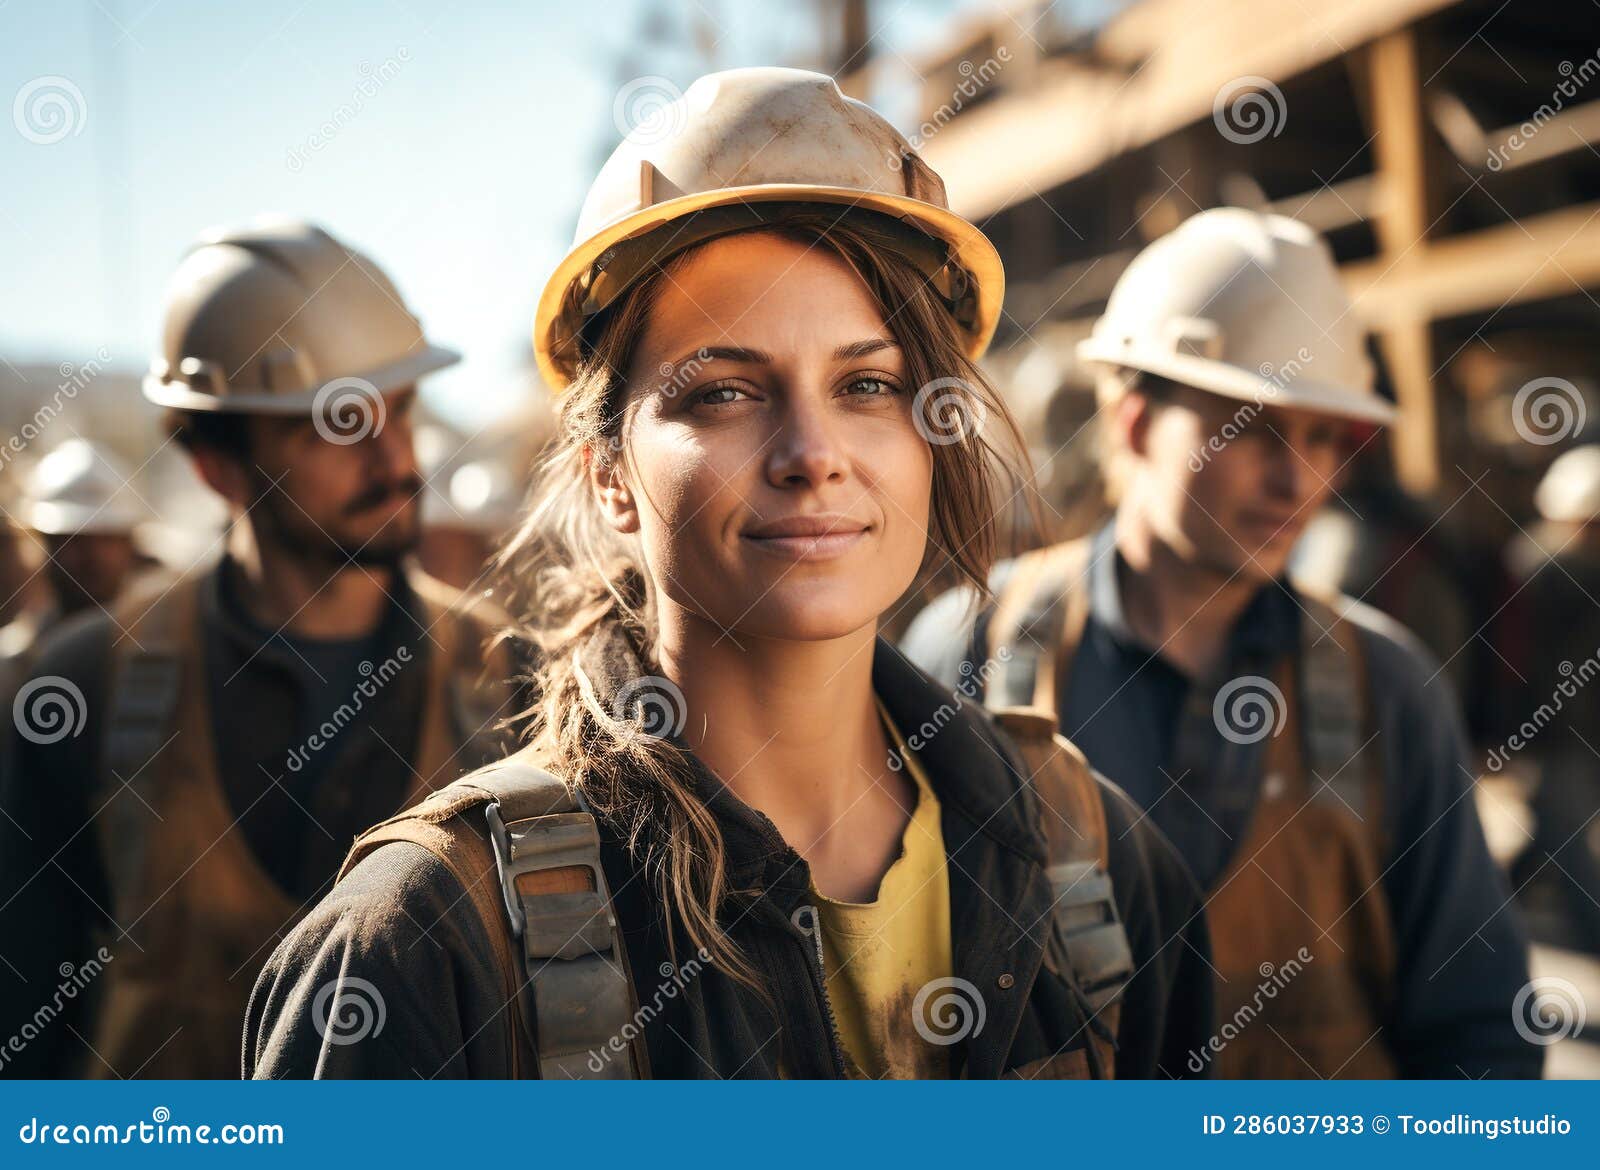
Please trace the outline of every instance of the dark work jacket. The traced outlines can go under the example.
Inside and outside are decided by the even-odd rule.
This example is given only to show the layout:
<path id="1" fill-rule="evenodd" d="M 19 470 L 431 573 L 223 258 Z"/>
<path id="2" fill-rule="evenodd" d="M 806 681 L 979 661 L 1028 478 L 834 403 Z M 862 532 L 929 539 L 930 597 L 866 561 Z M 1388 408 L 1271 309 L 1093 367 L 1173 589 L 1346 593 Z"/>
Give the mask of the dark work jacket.
<path id="1" fill-rule="evenodd" d="M 456 879 L 431 853 L 408 843 L 389 843 L 366 856 L 280 945 L 257 980 L 245 1026 L 244 1073 L 257 1077 L 506 1077 L 513 1067 L 501 979 L 489 937 Z M 941 806 L 949 879 L 954 976 L 967 982 L 979 1002 L 981 1023 L 952 1048 L 954 1075 L 991 1078 L 1010 1071 L 1049 1075 L 1087 1044 L 1085 1017 L 1068 985 L 1041 966 L 1052 901 L 1033 799 L 1015 752 L 980 709 L 957 702 L 880 639 L 872 672 L 875 689 L 901 731 L 936 727 L 919 754 Z M 835 1077 L 844 1069 L 812 941 L 795 923 L 795 912 L 809 902 L 809 868 L 772 825 L 699 766 L 697 783 L 725 838 L 731 887 L 754 891 L 722 910 L 723 927 L 753 965 L 770 1002 L 707 963 L 689 979 L 670 977 L 695 951 L 678 932 L 672 950 L 652 886 L 607 820 L 600 819 L 603 863 L 640 1003 L 653 1009 L 643 1029 L 652 1076 L 668 1078 Z M 1137 973 L 1126 988 L 1115 1071 L 1119 1077 L 1183 1076 L 1187 1053 L 1210 1035 L 1212 992 L 1198 890 L 1172 847 L 1119 791 L 1105 788 L 1115 900 L 1127 928 Z M 359 1039 L 328 1024 L 330 998 L 374 1013 Z"/>
<path id="2" fill-rule="evenodd" d="M 430 641 L 427 611 L 404 574 L 397 574 L 390 592 L 391 603 L 367 650 L 371 663 L 383 662 L 407 647 L 414 663 L 385 685 L 328 749 L 331 760 L 311 790 L 293 798 L 284 787 L 286 750 L 302 743 L 312 681 L 305 664 L 246 618 L 222 581 L 230 563 L 224 560 L 203 582 L 199 601 L 218 774 L 248 847 L 271 873 L 284 856 L 297 860 L 278 880 L 297 903 L 326 893 L 354 834 L 399 808 L 416 781 L 413 765 L 427 690 Z M 118 631 L 109 614 L 95 609 L 61 623 L 40 650 L 32 676 L 65 679 L 82 694 L 83 721 L 76 734 L 39 743 L 12 733 L 10 762 L 0 787 L 0 1039 L 53 1006 L 49 1026 L 0 1065 L 0 1077 L 71 1077 L 98 1061 L 79 1036 L 93 1036 L 96 987 L 62 998 L 60 972 L 91 960 L 109 932 L 112 956 L 133 945 L 110 922 L 112 898 L 96 827 L 105 805 L 104 756 L 112 696 L 109 665 Z"/>

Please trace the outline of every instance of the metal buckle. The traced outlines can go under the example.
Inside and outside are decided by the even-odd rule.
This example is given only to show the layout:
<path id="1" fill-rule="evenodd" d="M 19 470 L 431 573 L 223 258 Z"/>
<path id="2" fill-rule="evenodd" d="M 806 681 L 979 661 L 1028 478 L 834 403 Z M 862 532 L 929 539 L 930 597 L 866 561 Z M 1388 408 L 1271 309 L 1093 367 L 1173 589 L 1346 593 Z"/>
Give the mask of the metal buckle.
<path id="1" fill-rule="evenodd" d="M 1055 898 L 1053 921 L 1066 950 L 1066 957 L 1081 990 L 1096 1010 L 1118 998 L 1135 971 L 1130 945 L 1115 902 L 1110 875 L 1095 862 L 1077 862 L 1050 867 L 1049 876 Z"/>
<path id="2" fill-rule="evenodd" d="M 585 813 L 557 813 L 504 824 L 497 801 L 485 807 L 503 898 L 515 937 L 522 941 L 528 957 L 575 958 L 585 954 L 606 954 L 614 948 L 615 922 L 599 857 L 599 838 L 592 815 Z M 572 867 L 588 869 L 592 876 L 592 891 L 525 895 L 517 889 L 516 879 L 523 874 Z M 538 933 L 530 938 L 525 903 L 537 897 L 542 902 Z"/>

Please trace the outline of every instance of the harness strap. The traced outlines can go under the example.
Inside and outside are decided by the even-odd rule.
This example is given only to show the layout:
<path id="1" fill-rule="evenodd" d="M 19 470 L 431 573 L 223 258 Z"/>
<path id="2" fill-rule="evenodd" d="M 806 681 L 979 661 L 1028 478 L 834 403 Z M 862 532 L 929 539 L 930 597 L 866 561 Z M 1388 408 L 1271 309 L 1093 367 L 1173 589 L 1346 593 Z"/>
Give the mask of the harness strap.
<path id="1" fill-rule="evenodd" d="M 543 1079 L 630 1079 L 648 1074 L 642 1040 L 629 1032 L 635 997 L 622 938 L 613 913 L 603 870 L 595 821 L 560 778 L 526 763 L 504 761 L 462 779 L 358 838 L 340 876 L 379 844 L 403 839 L 438 855 L 466 890 L 495 947 L 504 980 L 515 1057 L 513 1075 L 522 1075 L 521 1041 L 525 1041 Z M 482 806 L 485 828 L 478 828 L 472 813 Z"/>
<path id="2" fill-rule="evenodd" d="M 1305 710 L 1303 738 L 1306 765 L 1314 780 L 1314 796 L 1341 801 L 1380 838 L 1381 771 L 1368 741 L 1373 729 L 1368 679 L 1359 631 L 1346 615 L 1351 602 L 1338 595 L 1327 595 L 1297 579 L 1294 584 L 1304 610 L 1300 626 L 1300 681 Z M 1092 542 L 1086 538 L 1024 554 L 1003 587 L 988 625 L 987 654 L 995 662 L 1007 650 L 1005 666 L 994 673 L 985 697 L 990 710 L 1024 707 L 1059 714 L 1087 620 L 1090 598 L 1086 574 Z M 1179 730 L 1210 731 L 1210 717 L 1183 720 Z M 1205 706 L 1204 696 L 1194 695 L 1191 701 Z"/>
<path id="3" fill-rule="evenodd" d="M 1135 969 L 1130 944 L 1116 904 L 1109 870 L 1109 837 L 1100 782 L 1079 750 L 1056 732 L 1054 714 L 1031 707 L 996 710 L 994 719 L 1011 738 L 1030 773 L 1029 785 L 1038 801 L 1053 903 L 1051 931 L 1046 951 L 1047 967 L 1074 986 L 1086 1004 L 1090 1048 L 1100 1077 L 1114 1076 L 1115 1037 L 1119 1026 L 1122 994 Z"/>
<path id="4" fill-rule="evenodd" d="M 1305 609 L 1301 623 L 1300 693 L 1303 698 L 1303 739 L 1308 777 L 1318 796 L 1325 787 L 1380 838 L 1381 770 L 1369 741 L 1372 733 L 1369 685 L 1360 633 L 1344 614 L 1350 603 L 1343 598 L 1318 596 L 1297 581 L 1295 585 Z"/>
<path id="5" fill-rule="evenodd" d="M 991 662 L 1004 663 L 993 674 L 985 693 L 985 704 L 992 710 L 1029 706 L 1056 713 L 1060 698 L 1065 696 L 1070 671 L 1088 616 L 1088 589 L 1077 587 L 1088 564 L 1090 545 L 1087 539 L 1032 551 L 1019 558 L 1013 572 L 1001 590 L 988 630 L 987 654 Z"/>
<path id="6" fill-rule="evenodd" d="M 174 583 L 154 583 L 121 599 L 111 613 L 117 633 L 110 660 L 110 705 L 98 781 L 105 822 L 105 861 L 109 888 L 115 892 L 135 891 L 142 886 L 158 769 L 149 766 L 172 735 L 173 717 L 180 701 L 186 633 L 197 639 L 197 631 L 184 629 L 198 621 L 199 574 L 191 574 Z"/>

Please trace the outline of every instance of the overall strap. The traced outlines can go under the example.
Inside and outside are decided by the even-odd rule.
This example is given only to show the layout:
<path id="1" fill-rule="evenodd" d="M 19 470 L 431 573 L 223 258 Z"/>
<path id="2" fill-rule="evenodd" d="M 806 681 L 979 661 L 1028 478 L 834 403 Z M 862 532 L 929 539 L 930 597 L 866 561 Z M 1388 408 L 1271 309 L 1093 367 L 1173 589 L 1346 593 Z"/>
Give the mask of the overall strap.
<path id="1" fill-rule="evenodd" d="M 1047 966 L 1074 985 L 1086 1004 L 1090 1048 L 1100 1077 L 1114 1076 L 1115 1039 L 1119 1025 L 1122 993 L 1135 971 L 1130 943 L 1116 904 L 1109 868 L 1109 838 L 1101 783 L 1077 748 L 1057 733 L 1054 715 L 1035 709 L 996 710 L 995 721 L 1009 735 L 1030 774 L 1029 785 L 1038 801 L 1053 903 L 1052 926 L 1046 953 Z"/>
<path id="2" fill-rule="evenodd" d="M 361 835 L 340 875 L 380 844 L 405 840 L 433 852 L 461 882 L 493 942 L 504 980 L 514 1053 L 525 1038 L 543 1079 L 630 1079 L 648 1075 L 643 1041 L 633 1019 L 635 998 L 621 933 L 613 912 L 602 866 L 596 822 L 562 780 L 532 765 L 506 760 L 463 778 L 413 808 Z"/>
<path id="3" fill-rule="evenodd" d="M 985 692 L 986 705 L 992 710 L 1032 706 L 1056 714 L 1065 695 L 1072 664 L 1088 617 L 1089 599 L 1085 575 L 1092 542 L 1087 538 L 1024 553 L 1001 589 L 988 629 L 987 656 L 1000 667 L 993 672 Z"/>
<path id="4" fill-rule="evenodd" d="M 110 699 L 99 780 L 109 889 L 126 893 L 139 888 L 146 860 L 146 845 L 161 767 L 152 763 L 172 738 L 186 662 L 192 669 L 200 665 L 199 595 L 204 574 L 191 574 L 172 582 L 153 583 L 118 600 L 111 612 L 114 642 L 109 661 Z M 190 736 L 209 744 L 209 727 L 189 728 Z M 190 686 L 204 687 L 204 679 L 192 678 Z"/>
<path id="5" fill-rule="evenodd" d="M 1298 689 L 1303 700 L 1302 723 L 1306 771 L 1315 796 L 1340 800 L 1381 840 L 1382 797 L 1381 768 L 1371 741 L 1375 732 L 1364 649 L 1357 626 L 1345 616 L 1349 601 L 1337 596 L 1323 598 L 1296 585 L 1302 604 Z"/>

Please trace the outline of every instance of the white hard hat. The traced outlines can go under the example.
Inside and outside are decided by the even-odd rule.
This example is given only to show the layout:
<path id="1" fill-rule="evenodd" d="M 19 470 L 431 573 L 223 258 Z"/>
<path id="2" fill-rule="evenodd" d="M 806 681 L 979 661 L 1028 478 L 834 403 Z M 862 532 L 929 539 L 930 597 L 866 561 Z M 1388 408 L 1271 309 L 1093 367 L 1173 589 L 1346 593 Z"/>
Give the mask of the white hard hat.
<path id="1" fill-rule="evenodd" d="M 1144 249 L 1120 277 L 1094 330 L 1076 349 L 1080 360 L 1144 372 L 1221 395 L 1379 423 L 1393 421 L 1394 407 L 1376 393 L 1364 337 L 1327 246 L 1309 226 L 1286 217 L 1232 207 L 1202 211 Z"/>
<path id="2" fill-rule="evenodd" d="M 973 358 L 981 354 L 994 334 L 1003 294 L 1003 268 L 998 254 L 980 230 L 949 210 L 943 183 L 892 125 L 867 105 L 843 95 L 831 77 L 802 70 L 762 66 L 707 74 L 620 143 L 595 179 L 580 213 L 574 244 L 543 289 L 537 312 L 533 344 L 541 373 L 554 393 L 571 383 L 587 323 L 651 268 L 692 244 L 782 217 L 775 204 L 821 204 L 879 215 L 875 222 L 897 237 L 901 250 L 921 268 L 955 314 Z"/>
<path id="3" fill-rule="evenodd" d="M 34 531 L 45 535 L 116 534 L 128 533 L 146 517 L 126 496 L 127 472 L 109 455 L 87 440 L 71 437 L 40 459 L 29 476 L 25 506 L 25 524 Z"/>
<path id="4" fill-rule="evenodd" d="M 1535 503 L 1540 515 L 1551 522 L 1584 523 L 1600 520 L 1600 444 L 1586 444 L 1567 451 L 1552 462 L 1536 490 Z"/>
<path id="5" fill-rule="evenodd" d="M 142 385 L 146 398 L 159 405 L 187 410 L 306 415 L 322 410 L 318 394 L 331 384 L 383 393 L 409 385 L 423 375 L 459 361 L 457 352 L 430 344 L 389 278 L 372 262 L 309 222 L 264 218 L 243 228 L 207 233 L 182 261 L 169 284 L 162 347 Z"/>

